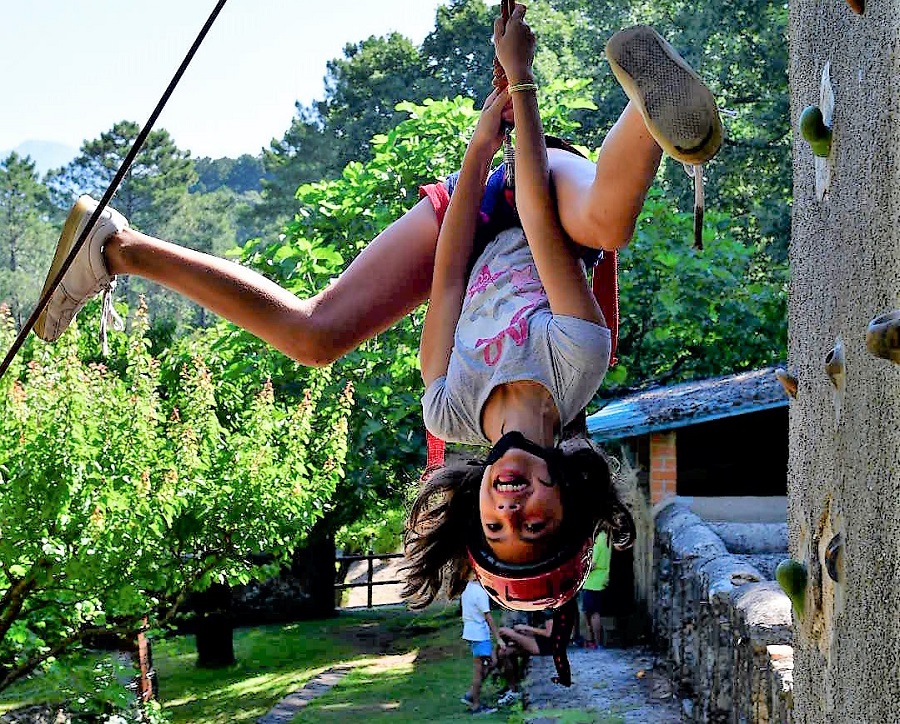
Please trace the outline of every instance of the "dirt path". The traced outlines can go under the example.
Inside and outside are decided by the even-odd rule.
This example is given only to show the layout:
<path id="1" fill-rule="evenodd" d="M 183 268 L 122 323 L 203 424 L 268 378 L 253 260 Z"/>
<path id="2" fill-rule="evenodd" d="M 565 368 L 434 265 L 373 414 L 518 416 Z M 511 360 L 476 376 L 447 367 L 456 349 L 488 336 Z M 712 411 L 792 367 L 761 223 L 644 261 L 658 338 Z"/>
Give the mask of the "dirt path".
<path id="1" fill-rule="evenodd" d="M 668 681 L 661 673 L 653 669 L 654 657 L 647 650 L 638 648 L 602 648 L 595 650 L 569 648 L 569 657 L 572 669 L 573 685 L 569 688 L 558 687 L 549 680 L 555 673 L 551 657 L 533 657 L 525 686 L 530 703 L 525 722 L 552 724 L 557 721 L 556 717 L 541 714 L 541 710 L 576 709 L 595 712 L 597 722 L 633 724 L 679 724 L 682 720 L 680 703 L 672 695 Z"/>

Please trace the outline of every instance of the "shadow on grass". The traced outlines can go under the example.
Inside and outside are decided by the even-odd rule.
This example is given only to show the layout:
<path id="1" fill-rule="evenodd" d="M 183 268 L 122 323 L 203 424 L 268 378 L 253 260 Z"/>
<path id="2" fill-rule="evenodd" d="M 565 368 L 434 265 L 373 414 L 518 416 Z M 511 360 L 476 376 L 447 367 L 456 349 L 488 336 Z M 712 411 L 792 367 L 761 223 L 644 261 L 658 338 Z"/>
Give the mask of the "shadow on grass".
<path id="1" fill-rule="evenodd" d="M 461 659 L 462 645 L 449 646 L 451 636 L 459 637 L 458 610 L 452 607 L 416 615 L 402 609 L 374 612 L 344 613 L 333 619 L 235 631 L 235 652 L 238 663 L 226 669 L 212 670 L 198 669 L 194 664 L 196 657 L 193 637 L 179 637 L 160 642 L 154 648 L 154 661 L 160 684 L 160 699 L 176 724 L 237 724 L 255 721 L 286 695 L 300 688 L 322 671 L 337 665 L 356 667 L 333 692 L 352 691 L 345 707 L 355 707 L 354 696 L 367 708 L 360 711 L 369 720 L 372 711 L 396 712 L 395 702 L 405 697 L 391 696 L 390 690 L 401 686 L 415 668 L 415 659 L 425 652 L 425 659 L 442 658 L 451 652 L 468 673 L 470 664 Z M 468 684 L 467 680 L 461 687 L 454 688 L 456 700 Z M 346 708 L 334 721 L 348 721 Z"/>
<path id="2" fill-rule="evenodd" d="M 470 686 L 472 665 L 469 650 L 459 639 L 459 631 L 453 631 L 458 643 L 455 653 L 438 659 L 431 657 L 424 661 L 411 657 L 405 661 L 400 661 L 386 670 L 382 667 L 362 667 L 353 671 L 336 687 L 313 701 L 291 724 L 304 724 L 338 722 L 342 724 L 389 722 L 396 724 L 409 724 L 453 722 L 471 722 L 472 718 L 459 698 Z M 508 713 L 479 717 L 479 721 L 507 721 Z M 483 699 L 488 701 L 495 697 L 495 686 L 486 683 Z"/>
<path id="3" fill-rule="evenodd" d="M 154 664 L 159 684 L 160 700 L 174 724 L 250 724 L 271 709 L 281 698 L 299 689 L 324 670 L 341 665 L 350 672 L 333 688 L 311 702 L 293 721 L 299 723 L 332 722 L 368 724 L 389 718 L 394 724 L 473 721 L 459 698 L 470 685 L 472 665 L 471 653 L 461 638 L 459 606 L 450 604 L 415 613 L 397 609 L 344 613 L 333 619 L 237 630 L 234 638 L 237 664 L 222 670 L 197 669 L 194 637 L 184 636 L 155 641 L 153 647 Z M 36 677 L 8 696 L 9 709 L 33 701 L 50 701 L 59 696 L 50 677 Z M 521 721 L 507 712 L 485 717 L 478 721 Z M 491 683 L 485 685 L 484 701 L 494 701 L 497 687 Z"/>

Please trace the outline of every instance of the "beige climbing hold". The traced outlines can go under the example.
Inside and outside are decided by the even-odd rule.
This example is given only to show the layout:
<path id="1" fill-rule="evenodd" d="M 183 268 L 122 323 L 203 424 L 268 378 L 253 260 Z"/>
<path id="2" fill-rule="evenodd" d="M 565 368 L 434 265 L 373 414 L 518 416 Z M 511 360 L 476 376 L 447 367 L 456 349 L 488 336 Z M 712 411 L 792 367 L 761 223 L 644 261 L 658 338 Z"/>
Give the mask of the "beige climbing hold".
<path id="1" fill-rule="evenodd" d="M 875 318 L 868 325 L 866 336 L 866 345 L 869 352 L 876 356 L 900 364 L 900 310 L 895 310 Z"/>
<path id="2" fill-rule="evenodd" d="M 835 419 L 836 425 L 840 423 L 842 409 L 846 383 L 846 363 L 844 346 L 840 337 L 838 337 L 833 348 L 826 355 L 824 367 L 833 389 L 833 402 L 835 413 Z"/>
<path id="3" fill-rule="evenodd" d="M 798 378 L 783 368 L 777 368 L 774 372 L 776 378 L 784 389 L 787 395 L 793 399 L 796 399 L 798 388 Z"/>

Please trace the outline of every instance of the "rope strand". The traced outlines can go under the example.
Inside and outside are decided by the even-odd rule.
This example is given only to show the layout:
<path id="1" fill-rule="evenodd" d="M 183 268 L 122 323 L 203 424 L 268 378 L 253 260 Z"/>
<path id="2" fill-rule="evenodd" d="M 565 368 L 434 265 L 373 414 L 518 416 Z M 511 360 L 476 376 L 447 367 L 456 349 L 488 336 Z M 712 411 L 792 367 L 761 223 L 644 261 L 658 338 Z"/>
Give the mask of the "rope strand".
<path id="1" fill-rule="evenodd" d="M 141 130 L 127 155 L 59 270 L 56 276 L 38 302 L 36 307 L 18 334 L 6 356 L 0 365 L 0 379 L 4 375 L 58 286 L 74 261 L 91 231 L 120 185 L 125 175 L 143 146 L 155 123 L 190 63 L 225 4 L 227 0 L 219 0 L 199 33 L 150 116 L 147 122 Z"/>
<path id="2" fill-rule="evenodd" d="M 505 172 L 505 184 L 508 189 L 513 189 L 515 182 L 515 151 L 512 139 L 512 125 L 504 122 L 503 127 L 504 134 L 503 149 L 503 160 Z M 496 54 L 493 60 L 494 68 L 493 83 L 494 89 L 501 90 L 508 86 L 508 80 Z M 504 29 L 515 5 L 515 0 L 501 0 L 501 17 Z"/>

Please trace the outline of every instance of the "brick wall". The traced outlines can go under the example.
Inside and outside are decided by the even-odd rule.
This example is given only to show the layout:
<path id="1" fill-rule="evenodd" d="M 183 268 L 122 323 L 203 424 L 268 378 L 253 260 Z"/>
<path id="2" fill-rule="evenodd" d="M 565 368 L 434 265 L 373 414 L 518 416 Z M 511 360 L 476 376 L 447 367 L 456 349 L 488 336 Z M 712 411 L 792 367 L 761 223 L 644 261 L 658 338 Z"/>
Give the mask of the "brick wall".
<path id="1" fill-rule="evenodd" d="M 676 431 L 654 433 L 650 434 L 650 499 L 651 505 L 655 505 L 666 498 L 676 494 L 677 471 L 676 442 Z"/>

